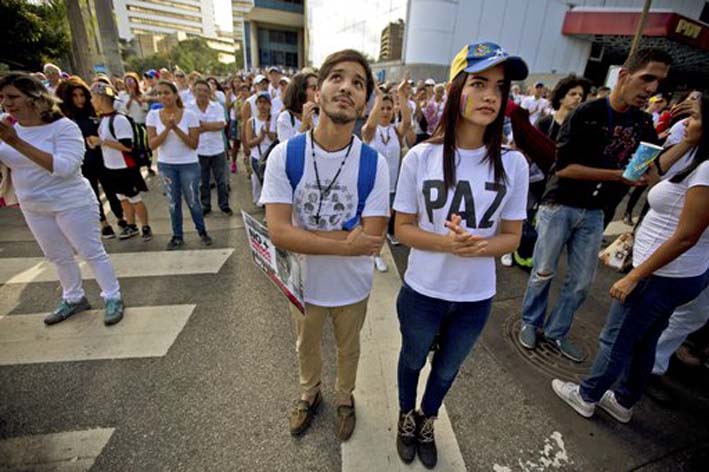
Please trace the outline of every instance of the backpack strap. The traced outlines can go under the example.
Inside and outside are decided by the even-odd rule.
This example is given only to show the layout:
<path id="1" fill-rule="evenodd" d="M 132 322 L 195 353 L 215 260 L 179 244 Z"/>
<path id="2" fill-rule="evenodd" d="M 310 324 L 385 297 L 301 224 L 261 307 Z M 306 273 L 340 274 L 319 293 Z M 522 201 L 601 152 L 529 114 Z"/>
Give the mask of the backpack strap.
<path id="1" fill-rule="evenodd" d="M 109 120 L 108 125 L 109 131 L 114 140 L 117 140 L 115 132 L 114 122 L 117 114 L 118 113 L 114 113 L 109 116 Z"/>
<path id="2" fill-rule="evenodd" d="M 358 178 L 357 182 L 358 200 L 356 214 L 349 220 L 343 224 L 344 231 L 350 231 L 360 223 L 361 217 L 367 200 L 374 187 L 376 177 L 378 160 L 378 152 L 374 149 L 366 144 L 362 143 L 359 166 Z"/>
<path id="3" fill-rule="evenodd" d="M 304 173 L 306 138 L 306 134 L 300 134 L 288 140 L 286 147 L 286 173 L 292 188 L 293 193 L 294 192 Z"/>

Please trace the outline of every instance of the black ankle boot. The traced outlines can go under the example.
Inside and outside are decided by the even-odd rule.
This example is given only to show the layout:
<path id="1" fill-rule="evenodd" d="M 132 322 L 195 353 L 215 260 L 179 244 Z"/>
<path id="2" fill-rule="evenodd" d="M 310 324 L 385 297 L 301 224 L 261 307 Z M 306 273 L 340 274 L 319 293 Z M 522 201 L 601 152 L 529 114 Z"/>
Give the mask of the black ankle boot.
<path id="1" fill-rule="evenodd" d="M 426 417 L 422 414 L 417 414 L 417 439 L 418 445 L 417 449 L 419 458 L 424 466 L 429 469 L 433 469 L 437 463 L 437 450 L 435 442 L 434 428 L 434 424 L 435 417 Z"/>
<path id="2" fill-rule="evenodd" d="M 416 441 L 417 427 L 417 417 L 415 412 L 412 410 L 407 413 L 400 412 L 398 426 L 397 439 L 396 441 L 397 451 L 402 461 L 407 464 L 411 463 L 415 457 L 416 453 L 417 439 Z"/>

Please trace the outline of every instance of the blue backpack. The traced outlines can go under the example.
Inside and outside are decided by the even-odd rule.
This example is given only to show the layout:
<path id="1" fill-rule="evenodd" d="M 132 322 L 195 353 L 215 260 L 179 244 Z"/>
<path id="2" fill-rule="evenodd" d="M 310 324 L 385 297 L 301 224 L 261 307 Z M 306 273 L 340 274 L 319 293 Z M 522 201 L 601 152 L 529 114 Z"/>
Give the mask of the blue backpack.
<path id="1" fill-rule="evenodd" d="M 343 230 L 350 231 L 356 227 L 359 222 L 367 200 L 374 186 L 377 172 L 378 152 L 366 144 L 362 143 L 357 184 L 358 198 L 357 209 L 355 215 L 343 225 Z M 286 146 L 286 173 L 294 192 L 304 173 L 305 158 L 306 134 L 300 134 L 288 140 Z"/>

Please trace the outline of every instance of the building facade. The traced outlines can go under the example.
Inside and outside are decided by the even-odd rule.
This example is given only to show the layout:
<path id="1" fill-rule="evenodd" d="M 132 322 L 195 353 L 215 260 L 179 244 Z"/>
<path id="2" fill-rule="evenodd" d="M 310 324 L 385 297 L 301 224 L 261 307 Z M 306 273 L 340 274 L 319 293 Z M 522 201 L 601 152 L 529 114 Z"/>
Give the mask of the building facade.
<path id="1" fill-rule="evenodd" d="M 114 10 L 120 38 L 128 41 L 135 40 L 139 55 L 145 56 L 159 51 L 158 43 L 166 39 L 170 42 L 169 36 L 180 34 L 193 37 L 195 36 L 218 39 L 215 23 L 214 6 L 212 0 L 114 0 Z"/>
<path id="2" fill-rule="evenodd" d="M 382 32 L 380 48 L 379 61 L 385 61 L 400 60 L 402 57 L 404 30 L 405 29 L 403 20 L 399 20 L 398 22 L 392 23 L 386 26 Z"/>
<path id="3" fill-rule="evenodd" d="M 253 0 L 250 2 L 244 1 L 232 3 L 232 11 L 236 10 L 243 16 L 241 31 L 243 39 L 244 63 L 247 70 L 276 66 L 291 70 L 304 67 L 306 54 L 305 37 L 304 0 Z M 248 7 L 248 3 L 252 4 L 248 11 L 243 11 Z M 234 30 L 237 35 L 236 16 Z"/>
<path id="4" fill-rule="evenodd" d="M 630 48 L 630 42 L 645 0 L 576 0 L 569 2 L 554 0 L 408 0 L 406 28 L 404 43 L 403 64 L 414 71 L 414 77 L 430 76 L 440 81 L 447 80 L 449 62 L 464 44 L 481 41 L 491 41 L 499 44 L 510 52 L 524 58 L 530 69 L 529 82 L 540 80 L 550 83 L 569 73 L 584 75 L 601 84 L 610 65 L 622 63 Z M 672 28 L 677 21 L 666 15 L 675 15 L 695 24 L 696 28 L 706 29 L 706 24 L 700 20 L 707 4 L 704 0 L 654 0 L 641 45 L 659 45 L 671 51 L 681 51 L 681 57 L 673 67 L 675 71 L 690 71 L 685 66 L 702 60 L 706 65 L 706 52 L 709 46 L 699 38 L 692 44 L 679 45 Z M 391 66 L 388 71 L 392 77 L 401 73 L 401 64 Z M 605 15 L 599 22 L 598 12 Z"/>

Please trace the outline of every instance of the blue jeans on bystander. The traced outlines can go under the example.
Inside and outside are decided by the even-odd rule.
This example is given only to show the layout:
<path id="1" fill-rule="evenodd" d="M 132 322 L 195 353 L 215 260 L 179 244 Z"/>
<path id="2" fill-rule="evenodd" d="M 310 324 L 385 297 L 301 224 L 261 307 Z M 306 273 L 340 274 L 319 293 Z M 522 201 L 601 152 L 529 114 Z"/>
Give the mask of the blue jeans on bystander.
<path id="1" fill-rule="evenodd" d="M 522 319 L 524 324 L 541 328 L 544 322 L 548 303 L 549 288 L 557 270 L 559 259 L 565 246 L 568 254 L 568 268 L 559 298 L 544 327 L 545 335 L 548 339 L 562 339 L 567 335 L 573 321 L 574 314 L 583 302 L 594 279 L 597 267 L 598 255 L 603 235 L 603 212 L 599 209 L 584 209 L 555 204 L 541 206 L 537 213 L 537 226 L 538 238 L 534 248 L 532 269 L 523 302 Z"/>
<path id="2" fill-rule="evenodd" d="M 158 162 L 158 168 L 161 179 L 169 204 L 172 229 L 173 236 L 182 239 L 183 235 L 182 214 L 182 199 L 183 195 L 191 214 L 192 219 L 199 234 L 201 235 L 206 233 L 202 207 L 199 198 L 199 186 L 201 171 L 199 162 L 184 164 L 171 164 Z"/>
<path id="3" fill-rule="evenodd" d="M 585 401 L 595 403 L 599 401 L 605 392 L 618 382 L 614 392 L 619 403 L 626 408 L 632 407 L 641 397 L 649 380 L 654 363 L 658 339 L 668 324 L 669 319 L 675 309 L 693 300 L 706 288 L 709 281 L 709 270 L 701 276 L 684 278 L 672 278 L 653 275 L 640 281 L 623 304 L 614 299 L 610 308 L 607 321 L 599 340 L 599 350 L 594 361 L 590 375 L 581 382 L 580 394 Z"/>

